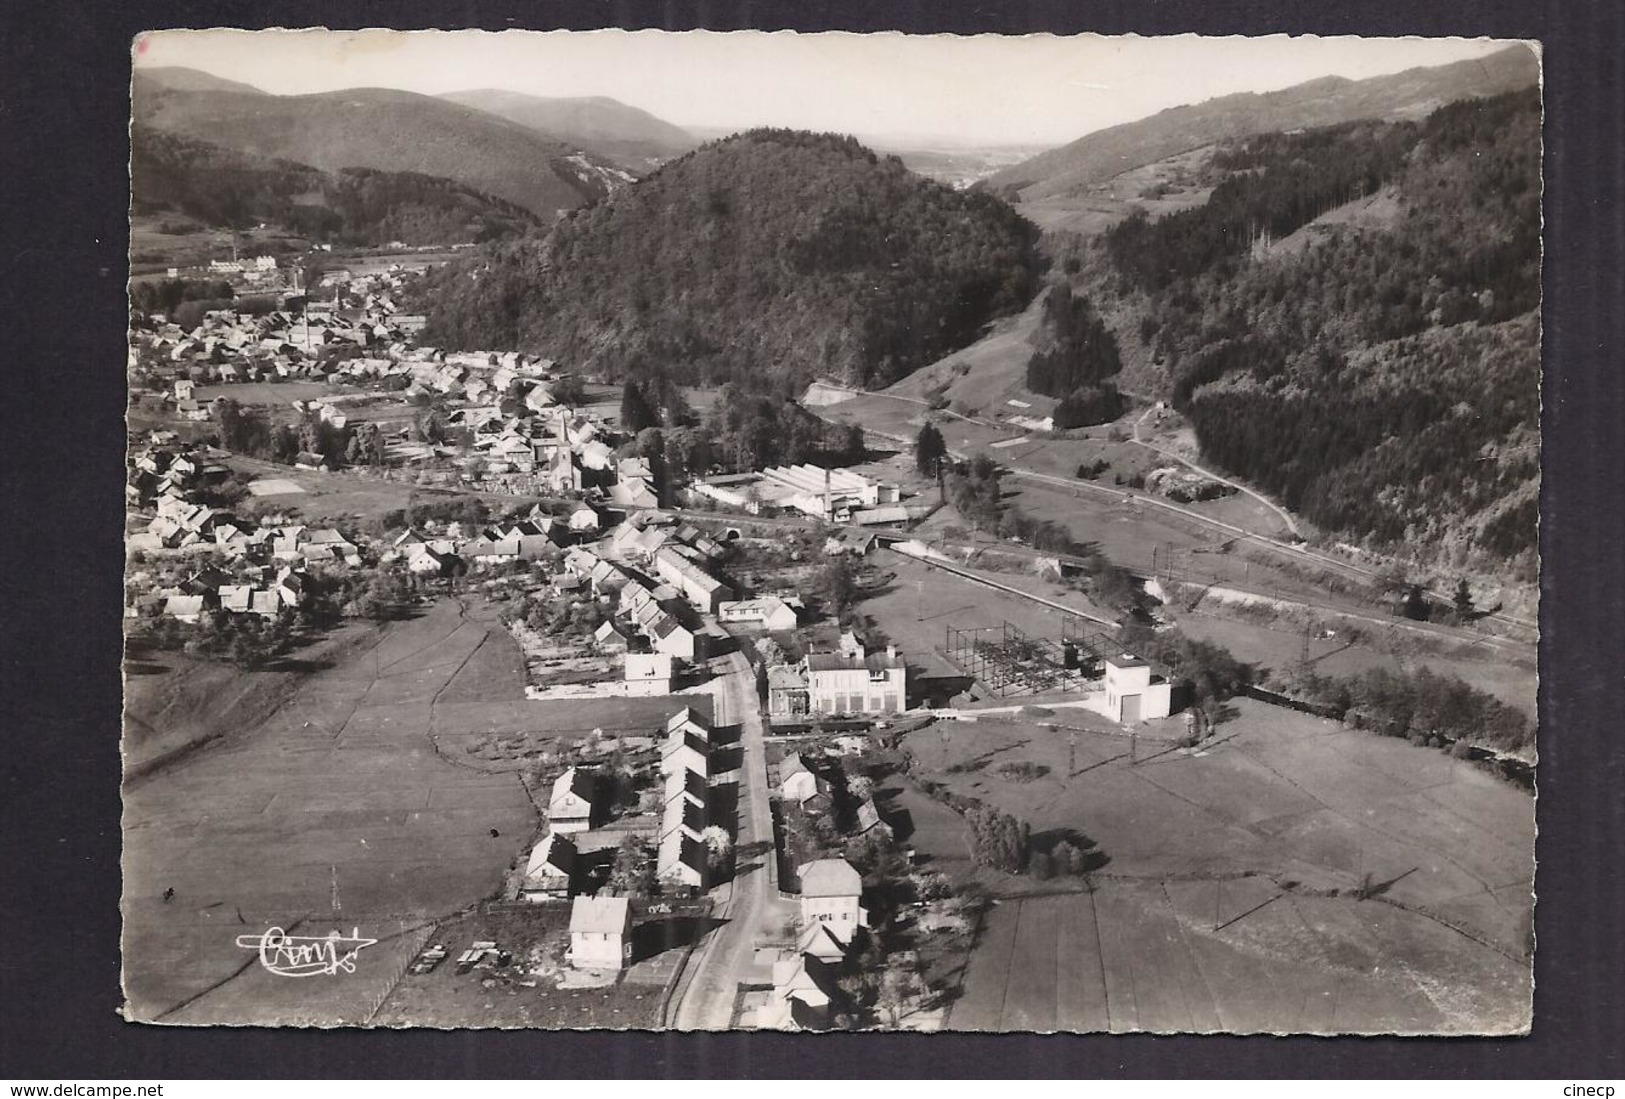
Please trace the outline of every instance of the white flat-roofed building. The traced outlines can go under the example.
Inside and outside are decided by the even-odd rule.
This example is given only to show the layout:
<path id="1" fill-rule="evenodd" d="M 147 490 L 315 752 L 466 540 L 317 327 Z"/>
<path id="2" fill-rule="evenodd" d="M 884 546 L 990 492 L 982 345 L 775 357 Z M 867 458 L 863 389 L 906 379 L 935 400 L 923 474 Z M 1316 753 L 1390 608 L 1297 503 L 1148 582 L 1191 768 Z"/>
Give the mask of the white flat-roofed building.
<path id="1" fill-rule="evenodd" d="M 1148 662 L 1129 653 L 1105 657 L 1105 715 L 1122 724 L 1131 724 L 1166 717 L 1171 713 L 1171 685 L 1166 677 L 1155 674 Z"/>
<path id="2" fill-rule="evenodd" d="M 627 695 L 641 697 L 667 695 L 671 693 L 674 659 L 670 653 L 655 652 L 651 653 L 628 653 L 625 659 L 624 690 Z"/>

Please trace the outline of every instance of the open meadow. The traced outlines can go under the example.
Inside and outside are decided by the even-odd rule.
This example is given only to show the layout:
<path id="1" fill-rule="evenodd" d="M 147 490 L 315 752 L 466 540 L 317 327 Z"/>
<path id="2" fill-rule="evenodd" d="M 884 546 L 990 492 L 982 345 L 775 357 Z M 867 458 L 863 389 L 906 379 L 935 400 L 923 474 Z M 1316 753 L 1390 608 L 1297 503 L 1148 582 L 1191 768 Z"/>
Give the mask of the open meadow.
<path id="1" fill-rule="evenodd" d="M 243 714 L 209 746 L 127 784 L 124 797 L 124 948 L 127 1013 L 132 1019 L 186 1023 L 229 1022 L 249 1018 L 315 1024 L 362 1023 L 436 920 L 492 893 L 533 834 L 537 813 L 518 777 L 475 771 L 437 753 L 430 733 L 443 720 L 439 700 L 468 690 L 518 696 L 523 674 L 512 642 L 497 623 L 446 599 L 409 621 L 389 624 L 332 666 L 312 673 L 280 702 L 253 718 Z M 336 927 L 381 940 L 359 954 L 356 973 L 293 981 L 266 972 L 235 938 L 276 926 L 294 934 L 325 934 Z"/>
<path id="2" fill-rule="evenodd" d="M 950 1029 L 1135 1030 L 1518 1032 L 1529 1019 L 1534 805 L 1528 794 L 1448 755 L 1242 699 L 1204 747 L 1187 751 L 1151 734 L 1133 743 L 1121 729 L 1079 709 L 1055 709 L 1053 717 L 985 717 L 975 722 L 943 722 L 907 736 L 915 774 L 1017 815 L 1040 837 L 1086 837 L 1102 866 L 1087 879 L 1003 877 L 948 1023 Z M 929 854 L 962 858 L 963 840 L 938 827 L 907 840 Z"/>
<path id="3" fill-rule="evenodd" d="M 285 514 L 298 521 L 316 524 L 350 521 L 366 522 L 415 504 L 428 504 L 469 497 L 468 492 L 356 472 L 300 469 L 234 454 L 227 463 L 237 474 L 296 486 L 297 492 L 253 497 L 253 509 L 260 514 Z M 541 500 L 540 496 L 482 492 L 478 496 L 494 513 L 506 509 L 527 507 Z"/>
<path id="4" fill-rule="evenodd" d="M 326 666 L 289 680 L 283 673 L 233 673 L 235 681 L 277 676 L 250 707 L 227 701 L 211 714 L 217 726 L 202 747 L 172 757 L 126 784 L 124 823 L 124 947 L 127 1012 L 132 1019 L 181 1023 L 233 1022 L 247 1019 L 320 1025 L 367 1023 L 410 959 L 435 934 L 437 922 L 495 894 L 535 838 L 538 812 L 518 773 L 546 750 L 601 729 L 653 734 L 677 705 L 669 698 L 610 700 L 599 703 L 542 703 L 523 700 L 524 668 L 516 643 L 483 603 L 441 599 L 408 620 L 360 631 L 326 652 Z M 358 954 L 356 972 L 293 981 L 269 973 L 235 939 L 274 927 L 300 935 L 355 930 L 379 942 Z M 196 726 L 208 726 L 219 678 L 194 671 L 189 681 L 171 688 L 151 722 L 184 710 Z M 517 739 L 528 747 L 503 759 L 478 758 L 468 747 Z M 438 1022 L 431 1006 L 418 1006 L 411 1016 L 420 1023 Z"/>

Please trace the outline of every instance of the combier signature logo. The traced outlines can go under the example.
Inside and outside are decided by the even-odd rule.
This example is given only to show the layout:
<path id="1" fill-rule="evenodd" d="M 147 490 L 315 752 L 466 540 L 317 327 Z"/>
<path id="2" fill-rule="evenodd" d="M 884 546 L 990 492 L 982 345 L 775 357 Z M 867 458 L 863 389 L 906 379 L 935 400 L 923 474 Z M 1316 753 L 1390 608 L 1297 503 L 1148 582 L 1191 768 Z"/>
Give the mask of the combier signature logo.
<path id="1" fill-rule="evenodd" d="M 353 928 L 350 936 L 343 936 L 336 929 L 324 936 L 290 936 L 280 927 L 273 927 L 258 935 L 240 935 L 235 942 L 240 947 L 258 951 L 260 964 L 270 972 L 287 977 L 305 977 L 355 972 L 357 954 L 366 947 L 378 943 L 376 939 L 361 937 L 358 928 Z"/>

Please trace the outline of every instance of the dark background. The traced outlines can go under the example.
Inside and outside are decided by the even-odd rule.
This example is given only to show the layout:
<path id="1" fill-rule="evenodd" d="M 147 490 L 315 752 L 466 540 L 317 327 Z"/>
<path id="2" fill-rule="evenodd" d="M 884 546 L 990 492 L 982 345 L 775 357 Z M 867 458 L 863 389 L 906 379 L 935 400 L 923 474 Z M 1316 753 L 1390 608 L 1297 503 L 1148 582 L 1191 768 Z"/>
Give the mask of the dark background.
<path id="1" fill-rule="evenodd" d="M 1095 3 L 761 2 L 503 4 L 494 2 L 91 3 L 7 4 L 0 16 L 0 372 L 0 494 L 0 624 L 0 1078 L 776 1076 L 1503 1077 L 1577 1080 L 1622 1075 L 1622 945 L 1625 677 L 1625 528 L 1621 314 L 1625 312 L 1621 54 L 1625 25 L 1617 0 L 1312 4 L 1297 0 L 1148 0 Z M 1533 1036 L 1514 1040 L 1008 1036 L 851 1036 L 201 1030 L 128 1025 L 118 1017 L 120 628 L 129 46 L 138 30 L 218 26 L 768 29 L 940 32 L 1267 33 L 1470 35 L 1540 39 L 1544 44 L 1546 124 L 1543 564 L 1537 980 Z"/>

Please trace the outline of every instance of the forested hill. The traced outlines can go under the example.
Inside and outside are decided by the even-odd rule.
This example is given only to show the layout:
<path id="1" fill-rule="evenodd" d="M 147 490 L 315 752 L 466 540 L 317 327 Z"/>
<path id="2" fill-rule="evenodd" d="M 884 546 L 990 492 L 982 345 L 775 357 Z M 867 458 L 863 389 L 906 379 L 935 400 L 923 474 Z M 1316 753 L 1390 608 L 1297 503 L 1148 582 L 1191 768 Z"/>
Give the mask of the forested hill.
<path id="1" fill-rule="evenodd" d="M 1540 77 L 1538 56 L 1527 46 L 1515 45 L 1485 57 L 1353 81 L 1338 77 L 1327 77 L 1269 93 L 1243 93 L 1170 109 L 1144 119 L 1103 129 L 994 174 L 980 185 L 1028 201 L 1082 193 L 1090 186 L 1139 167 L 1201 147 L 1254 134 L 1324 126 L 1365 119 L 1416 120 L 1443 104 L 1471 97 L 1490 96 L 1536 85 Z"/>
<path id="2" fill-rule="evenodd" d="M 819 374 L 880 386 L 973 341 L 988 320 L 1023 307 L 1036 287 L 1036 229 L 991 195 L 963 194 L 910 173 L 896 158 L 880 158 L 849 137 L 760 129 L 717 142 L 670 162 L 640 182 L 562 221 L 544 240 L 506 246 L 443 268 L 426 283 L 422 306 L 430 313 L 427 339 L 448 347 L 537 350 L 581 368 L 621 376 L 659 369 L 682 381 L 734 380 L 753 388 L 798 387 Z"/>
<path id="3" fill-rule="evenodd" d="M 433 97 L 396 89 L 360 88 L 304 95 L 275 95 L 207 86 L 138 68 L 132 80 L 132 118 L 144 126 L 255 156 L 289 160 L 328 171 L 352 167 L 442 177 L 524 207 L 545 219 L 598 199 L 627 180 L 627 172 L 578 149 L 503 118 Z"/>
<path id="4" fill-rule="evenodd" d="M 132 214 L 174 212 L 218 228 L 244 228 L 265 222 L 314 241 L 375 246 L 398 240 L 413 245 L 476 242 L 519 236 L 541 224 L 528 210 L 446 179 L 415 174 L 349 168 L 329 173 L 295 162 L 261 158 L 137 125 L 131 131 Z"/>
<path id="5" fill-rule="evenodd" d="M 1319 527 L 1347 538 L 1428 551 L 1442 564 L 1512 565 L 1533 575 L 1539 468 L 1540 100 L 1532 90 L 1446 105 L 1419 123 L 1367 124 L 1253 138 L 1220 148 L 1214 162 L 1232 173 L 1204 206 L 1153 221 L 1138 216 L 1109 231 L 1092 252 L 1093 292 L 1115 316 L 1139 317 L 1136 334 L 1168 372 L 1170 397 L 1187 413 L 1206 456 L 1276 495 Z"/>
<path id="6" fill-rule="evenodd" d="M 444 94 L 441 98 L 496 115 L 613 159 L 641 174 L 655 163 L 694 149 L 699 142 L 684 130 L 649 113 L 607 97 L 539 97 L 506 90 L 484 89 Z"/>

